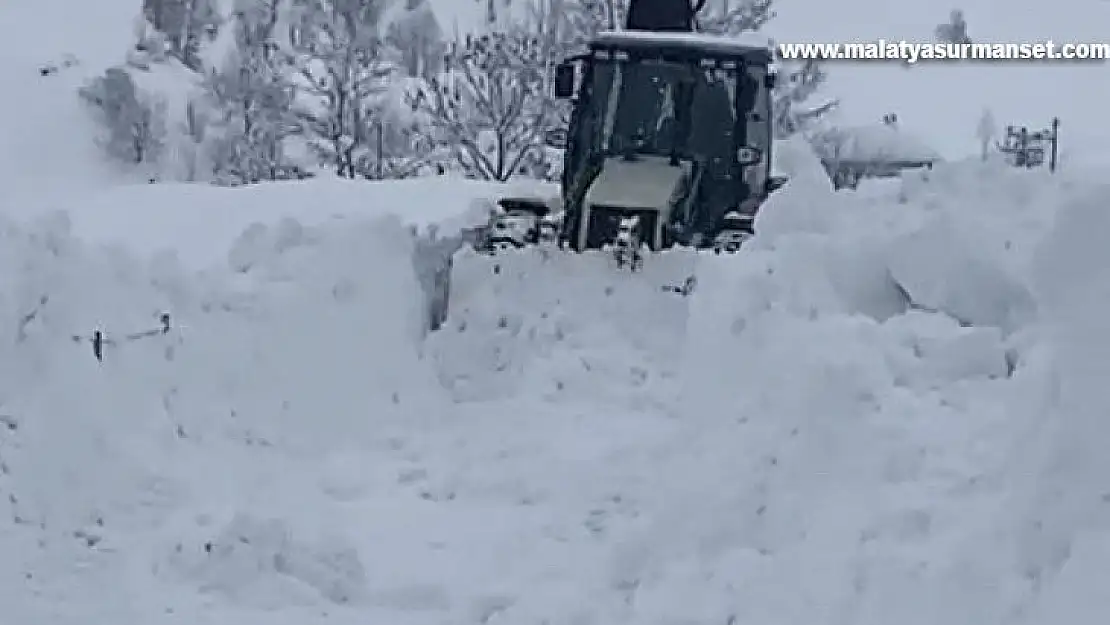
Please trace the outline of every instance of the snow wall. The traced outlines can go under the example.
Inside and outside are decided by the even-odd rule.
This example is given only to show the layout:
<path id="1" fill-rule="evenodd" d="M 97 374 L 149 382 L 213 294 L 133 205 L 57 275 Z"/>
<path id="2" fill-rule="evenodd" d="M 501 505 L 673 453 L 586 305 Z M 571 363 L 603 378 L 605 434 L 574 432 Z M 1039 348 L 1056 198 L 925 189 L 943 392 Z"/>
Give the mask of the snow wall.
<path id="1" fill-rule="evenodd" d="M 297 486 L 314 478 L 298 465 L 336 457 L 337 450 L 369 448 L 399 422 L 407 427 L 444 409 L 444 399 L 430 370 L 419 361 L 426 300 L 412 270 L 413 238 L 396 218 L 312 228 L 288 219 L 270 228 L 252 227 L 229 255 L 239 270 L 198 274 L 165 257 L 143 262 L 121 251 L 102 249 L 73 237 L 63 216 L 24 228 L 4 223 L 0 287 L 5 349 L 0 394 L 4 422 L 1 483 L 10 531 L 2 532 L 8 568 L 13 588 L 26 589 L 19 603 L 37 620 L 80 608 L 78 594 L 126 612 L 144 613 L 159 595 L 136 589 L 165 580 L 187 579 L 249 597 L 346 597 L 362 575 L 357 554 L 342 546 L 316 548 L 290 543 L 288 522 L 306 508 L 319 513 L 328 506 L 318 487 Z M 109 566 L 97 551 L 141 552 L 159 564 L 156 571 L 108 570 L 113 588 L 74 587 L 60 563 L 89 561 L 96 566 Z M 298 561 L 282 570 L 248 573 L 236 568 L 269 552 Z M 95 360 L 90 340 L 97 329 L 104 331 L 103 363 Z M 251 536 L 256 553 L 233 553 L 240 536 Z M 170 312 L 174 330 L 157 333 L 161 313 Z M 220 563 L 192 555 L 230 549 Z M 271 482 L 280 475 L 281 498 L 257 483 Z"/>

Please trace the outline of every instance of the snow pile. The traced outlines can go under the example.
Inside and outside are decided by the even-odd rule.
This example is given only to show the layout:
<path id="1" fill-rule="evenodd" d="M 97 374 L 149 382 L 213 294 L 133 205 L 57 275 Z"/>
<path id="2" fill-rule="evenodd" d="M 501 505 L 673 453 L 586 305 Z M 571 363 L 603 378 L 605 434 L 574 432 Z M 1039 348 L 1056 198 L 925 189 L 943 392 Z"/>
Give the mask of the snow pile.
<path id="1" fill-rule="evenodd" d="M 1107 403 L 1106 379 L 1109 372 L 1110 334 L 1104 319 L 1110 303 L 1110 260 L 1105 243 L 1110 235 L 1110 187 L 1099 185 L 1086 189 L 1063 205 L 1055 228 L 1037 258 L 1035 290 L 1042 308 L 1048 345 L 1049 374 L 1025 412 L 1036 414 L 1038 445 L 1030 455 L 1027 469 L 1034 475 L 1032 496 L 1019 502 L 1014 516 L 1021 519 L 1021 563 L 1043 584 L 1043 596 L 1030 612 L 1028 623 L 1062 622 L 1095 624 L 1108 609 L 1104 586 L 1107 575 L 1106 556 L 1110 530 L 1108 469 L 1105 448 Z"/>
<path id="2" fill-rule="evenodd" d="M 1014 329 L 987 315 L 968 325 L 946 310 L 952 302 L 991 311 L 1013 309 L 1022 297 L 994 299 L 1000 288 L 995 281 L 1010 260 L 992 249 L 982 256 L 986 269 L 966 277 L 941 258 L 962 240 L 932 226 L 938 214 L 961 225 L 961 200 L 946 196 L 943 205 L 880 203 L 848 194 L 838 195 L 796 186 L 767 207 L 753 245 L 734 258 L 703 260 L 689 322 L 691 344 L 682 384 L 690 417 L 708 425 L 704 446 L 728 439 L 739 481 L 724 499 L 683 502 L 683 515 L 734 519 L 727 543 L 734 553 L 721 568 L 707 563 L 689 574 L 689 584 L 706 570 L 744 589 L 731 600 L 739 622 L 823 622 L 835 617 L 856 623 L 1002 622 L 1006 609 L 1027 589 L 1019 573 L 983 545 L 998 548 L 989 530 L 1007 517 L 1002 480 L 1009 468 L 1008 448 L 1024 430 L 1009 422 L 1012 396 L 1020 386 L 1011 378 L 1015 365 L 1009 340 Z M 960 290 L 936 307 L 918 304 L 922 284 L 949 287 L 959 278 Z M 932 254 L 906 262 L 912 237 L 932 237 Z"/>
<path id="3" fill-rule="evenodd" d="M 857 312 L 876 318 L 884 318 L 905 311 L 908 299 L 890 274 L 887 261 L 892 235 L 912 227 L 911 219 L 917 214 L 894 204 L 889 198 L 867 200 L 846 193 L 834 193 L 827 177 L 817 178 L 815 174 L 791 179 L 785 186 L 770 197 L 757 216 L 755 227 L 757 235 L 747 246 L 750 260 L 743 266 L 756 267 L 765 262 L 776 261 L 777 268 L 763 267 L 761 271 L 773 275 L 774 290 L 787 289 L 804 298 L 828 298 L 828 304 L 848 312 Z M 784 297 L 780 292 L 767 292 L 762 296 L 768 300 Z"/>
<path id="4" fill-rule="evenodd" d="M 447 330 L 432 339 L 440 355 L 454 355 L 453 372 L 496 382 L 465 398 L 508 396 L 520 415 L 536 409 L 525 399 L 541 396 L 574 415 L 583 403 L 594 404 L 584 423 L 608 420 L 623 398 L 647 426 L 660 417 L 678 419 L 670 446 L 653 447 L 647 487 L 622 480 L 611 485 L 637 521 L 623 526 L 607 558 L 610 590 L 593 602 L 592 617 L 655 623 L 702 619 L 706 622 L 819 621 L 838 615 L 856 622 L 968 622 L 959 619 L 1001 618 L 997 611 L 1026 590 L 1018 576 L 981 547 L 985 529 L 1004 516 L 996 481 L 1004 474 L 1007 415 L 1013 365 L 1003 327 L 967 327 L 945 313 L 916 310 L 886 270 L 902 238 L 924 227 L 930 210 L 920 205 L 901 207 L 845 199 L 796 185 L 771 206 L 754 245 L 735 257 L 664 255 L 655 264 L 697 269 L 698 287 L 687 299 L 663 293 L 649 276 L 614 272 L 603 257 L 528 253 L 495 259 L 458 258 L 456 294 Z M 555 356 L 592 372 L 562 395 L 542 388 L 562 379 L 549 363 Z M 993 575 L 1002 580 L 997 592 L 942 601 Z M 598 297 L 607 284 L 637 285 L 613 305 Z M 604 363 L 638 363 L 644 372 L 637 381 L 617 367 L 598 367 Z M 624 441 L 642 436 L 617 424 Z M 591 473 L 590 483 L 613 480 L 606 474 Z M 870 262 L 880 269 L 867 273 L 852 270 Z M 627 466 L 614 456 L 611 472 Z M 510 607 L 504 616 L 530 616 Z M 522 468 L 517 479 L 534 481 Z"/>
<path id="5" fill-rule="evenodd" d="M 1080 560 L 1064 567 L 1055 587 L 1040 601 L 1036 583 L 1060 571 L 1076 530 L 1102 524 L 1098 484 L 1064 495 L 1065 484 L 1103 473 L 1094 450 L 1096 415 L 1107 405 L 1093 383 L 1104 367 L 1091 364 L 1101 345 L 1074 340 L 1084 359 L 1051 364 L 1056 339 L 1043 323 L 1091 333 L 1102 302 L 1069 303 L 1091 288 L 1063 288 L 1046 277 L 1076 274 L 1075 284 L 1102 279 L 1088 269 L 1105 234 L 1096 219 L 1063 220 L 1061 242 L 1038 255 L 1043 239 L 1078 183 L 971 164 L 953 164 L 907 181 L 891 195 L 834 194 L 825 186 L 793 181 L 761 213 L 757 237 L 737 256 L 666 254 L 653 260 L 676 275 L 692 269 L 698 286 L 686 299 L 664 293 L 650 276 L 615 272 L 602 256 L 529 252 L 498 258 L 460 257 L 449 327 L 431 339 L 437 361 L 458 399 L 508 399 L 520 418 L 535 410 L 531 397 L 553 402 L 578 430 L 632 407 L 644 424 L 670 423 L 672 443 L 651 447 L 650 489 L 622 478 L 627 456 L 614 454 L 609 475 L 590 472 L 591 484 L 609 481 L 636 521 L 622 526 L 606 556 L 611 589 L 593 602 L 592 618 L 645 622 L 823 622 L 835 617 L 856 623 L 1002 623 L 1021 615 L 1046 614 L 1078 596 L 1089 606 L 1095 598 L 1071 581 Z M 1086 426 L 1046 425 L 1056 383 L 1079 365 L 1093 384 L 1083 396 Z M 562 394 L 549 388 L 570 378 L 552 362 L 580 363 L 582 372 Z M 1097 210 L 1110 195 L 1098 188 L 1066 214 Z M 1055 318 L 1047 301 L 1091 315 L 1090 322 Z M 612 433 L 633 441 L 641 435 L 618 420 Z M 619 304 L 598 297 L 618 285 L 627 285 Z M 541 483 L 521 466 L 518 480 Z M 625 375 L 633 361 L 643 370 L 638 376 Z M 519 427 L 548 429 L 527 418 Z M 1101 544 L 1097 534 L 1082 544 Z"/>
<path id="6" fill-rule="evenodd" d="M 795 254 L 801 265 L 814 262 L 805 257 L 820 247 L 822 272 L 816 273 L 804 266 L 799 269 L 806 277 L 828 274 L 831 286 L 845 298 L 842 304 L 874 317 L 887 316 L 906 304 L 917 309 L 941 311 L 966 324 L 996 326 L 1010 332 L 1031 321 L 1036 309 L 1028 278 L 1035 247 L 1053 220 L 1060 196 L 1066 196 L 1068 185 L 1045 180 L 1041 174 L 1002 169 L 993 164 L 940 164 L 931 171 L 907 175 L 897 189 L 874 189 L 869 193 L 833 193 L 822 183 L 795 180 L 771 197 L 757 219 L 758 236 L 750 248 L 769 252 L 779 260 Z"/>
<path id="7" fill-rule="evenodd" d="M 833 185 L 825 169 L 810 143 L 802 137 L 796 136 L 791 138 L 776 140 L 773 147 L 772 175 L 784 177 L 791 181 L 798 181 L 807 188 L 822 187 L 831 190 Z"/>
<path id="8" fill-rule="evenodd" d="M 5 223 L 0 298 L 6 344 L 0 398 L 5 426 L 0 456 L 5 507 L 0 533 L 6 555 L 3 575 L 15 593 L 4 600 L 12 619 L 39 622 L 71 618 L 90 609 L 114 622 L 132 622 L 176 606 L 158 588 L 186 584 L 245 605 L 319 601 L 351 602 L 364 584 L 363 560 L 341 521 L 322 527 L 317 514 L 339 519 L 337 493 L 355 491 L 332 478 L 329 490 L 317 482 L 320 463 L 347 448 L 372 449 L 401 423 L 410 429 L 444 409 L 434 376 L 417 353 L 426 299 L 412 271 L 413 239 L 397 219 L 314 227 L 285 222 L 269 251 L 255 244 L 246 270 L 198 275 L 166 256 L 143 263 L 121 251 L 100 249 L 73 238 L 68 221 L 60 215 L 26 229 Z M 104 331 L 103 363 L 95 360 L 90 342 L 95 329 Z M 160 334 L 158 316 L 169 311 L 174 329 Z"/>
<path id="9" fill-rule="evenodd" d="M 231 190 L 172 187 L 181 210 L 153 188 L 123 189 L 95 200 L 107 223 L 123 223 L 124 206 L 163 205 L 169 226 L 134 221 L 144 251 L 182 247 L 147 261 L 81 240 L 92 236 L 124 243 L 122 232 L 78 212 L 27 227 L 4 226 L 0 305 L 8 353 L 1 360 L 0 435 L 0 513 L 1 578 L 13 619 L 69 625 L 94 619 L 129 625 L 166 617 L 224 625 L 262 619 L 279 623 L 597 622 L 674 623 L 852 622 L 863 625 L 1079 622 L 1097 610 L 1105 535 L 1102 433 L 1106 290 L 1107 188 L 955 163 L 884 195 L 839 193 L 798 176 L 761 213 L 757 237 L 736 256 L 676 251 L 648 258 L 640 274 L 618 270 L 607 256 L 533 249 L 492 258 L 462 251 L 455 255 L 449 318 L 443 329 L 423 339 L 427 296 L 412 259 L 417 241 L 381 204 L 427 202 L 452 189 L 464 214 L 471 188 L 446 182 L 352 187 L 314 183 Z M 209 239 L 188 243 L 197 205 L 228 217 Z M 308 217 L 303 192 L 326 199 L 347 215 Z M 98 327 L 109 337 L 102 363 L 94 359 L 88 337 Z M 423 208 L 407 222 L 442 223 L 449 212 Z M 159 314 L 169 311 L 175 324 L 168 334 L 157 333 Z M 356 197 L 373 207 L 354 219 Z"/>
<path id="10" fill-rule="evenodd" d="M 1092 581 L 1106 575 L 1101 561 L 1107 530 L 1103 455 L 1107 337 L 1102 318 L 1107 307 L 1105 241 L 1110 234 L 1106 213 L 1110 189 L 1072 180 L 964 164 L 937 168 L 928 179 L 907 180 L 898 202 L 812 192 L 807 200 L 798 185 L 770 205 L 761 220 L 769 225 L 737 259 L 703 261 L 689 322 L 691 346 L 683 387 L 693 413 L 735 418 L 732 453 L 751 459 L 739 472 L 761 477 L 737 494 L 735 515 L 745 519 L 736 539 L 763 556 L 748 566 L 744 586 L 791 588 L 788 595 L 754 593 L 739 600 L 748 623 L 793 614 L 802 621 L 821 621 L 836 613 L 856 623 L 1096 622 L 1106 603 Z M 893 284 L 906 293 L 906 311 L 878 316 L 874 296 Z M 886 269 L 886 274 L 837 271 L 850 258 Z M 813 608 L 799 608 L 798 595 L 810 597 Z M 833 214 L 815 221 L 816 205 Z M 724 359 L 706 358 L 708 353 L 743 355 Z"/>
<path id="11" fill-rule="evenodd" d="M 896 252 L 890 263 L 891 273 L 918 306 L 944 311 L 966 323 L 997 326 L 1012 330 L 1030 321 L 1035 307 L 1028 279 L 1032 257 L 1039 241 L 1054 219 L 1060 197 L 1066 197 L 1066 190 L 1041 172 L 1030 174 L 1002 168 L 995 164 L 961 164 L 939 166 L 927 174 L 907 177 L 903 192 L 912 202 L 926 209 L 918 228 L 894 241 Z"/>
<path id="12" fill-rule="evenodd" d="M 367 575 L 357 549 L 344 541 L 309 543 L 299 540 L 290 530 L 287 523 L 279 519 L 260 519 L 238 514 L 201 545 L 176 545 L 168 561 L 184 580 L 198 580 L 203 589 L 219 594 L 237 603 L 255 604 L 272 609 L 298 604 L 309 605 L 320 596 L 333 603 L 344 604 L 360 598 L 366 586 Z"/>
<path id="13" fill-rule="evenodd" d="M 1010 512 L 1002 484 L 1027 429 L 1007 422 L 1016 396 L 1029 379 L 1014 331 L 1031 322 L 1031 315 L 967 321 L 914 300 L 917 285 L 952 282 L 959 268 L 938 262 L 919 267 L 905 261 L 907 237 L 933 236 L 942 250 L 961 241 L 931 227 L 938 213 L 955 222 L 970 206 L 935 182 L 900 190 L 901 203 L 889 198 L 857 198 L 793 183 L 766 208 L 756 241 L 737 257 L 662 255 L 653 262 L 677 275 L 695 268 L 699 286 L 687 299 L 663 292 L 652 275 L 614 272 L 603 256 L 524 252 L 495 259 L 458 257 L 448 327 L 430 340 L 442 374 L 460 399 L 508 398 L 523 415 L 535 409 L 529 398 L 542 397 L 574 414 L 584 404 L 590 412 L 632 405 L 646 425 L 667 414 L 682 421 L 672 444 L 652 452 L 651 493 L 624 481 L 619 496 L 641 521 L 625 528 L 611 555 L 614 590 L 634 607 L 597 599 L 595 616 L 659 623 L 678 618 L 749 622 L 771 619 L 823 620 L 836 613 L 861 622 L 997 622 L 1029 589 L 990 531 Z M 940 302 L 954 307 L 991 294 L 996 276 L 1028 265 L 1028 246 L 1004 246 L 985 255 L 978 285 Z M 968 214 L 962 224 L 993 220 L 1015 240 L 1031 239 L 1042 205 Z M 1028 303 L 1024 289 L 1008 299 L 990 300 L 984 310 L 1012 310 Z M 569 362 L 584 371 L 560 394 L 550 389 L 571 378 L 551 362 Z M 965 592 L 992 578 L 1000 580 L 992 592 Z M 639 376 L 625 375 L 633 361 L 642 369 Z M 636 439 L 636 431 L 620 429 L 621 437 Z M 521 467 L 518 479 L 536 481 Z"/>
<path id="14" fill-rule="evenodd" d="M 0 207 L 2 213 L 28 219 L 47 211 L 67 210 L 77 236 L 100 242 L 124 246 L 142 255 L 171 252 L 190 268 L 226 266 L 228 250 L 252 223 L 271 226 L 288 216 L 307 226 L 397 214 L 408 224 L 424 228 L 435 224 L 443 236 L 486 221 L 491 199 L 502 194 L 525 193 L 544 188 L 539 182 L 502 185 L 444 177 L 384 182 L 351 181 L 328 177 L 298 182 L 277 183 L 230 189 L 198 184 L 129 185 L 89 192 L 79 200 L 52 198 L 46 201 L 15 201 Z"/>
<path id="15" fill-rule="evenodd" d="M 694 252 L 677 252 L 645 258 L 643 270 L 635 274 L 619 271 L 608 253 L 567 254 L 553 249 L 527 249 L 494 258 L 465 251 L 456 256 L 452 273 L 449 321 L 445 329 L 430 338 L 429 347 L 438 364 L 441 379 L 457 398 L 470 400 L 520 396 L 566 398 L 588 403 L 602 400 L 609 391 L 625 392 L 628 387 L 652 387 L 674 375 L 684 336 L 687 301 L 675 291 L 694 273 Z"/>

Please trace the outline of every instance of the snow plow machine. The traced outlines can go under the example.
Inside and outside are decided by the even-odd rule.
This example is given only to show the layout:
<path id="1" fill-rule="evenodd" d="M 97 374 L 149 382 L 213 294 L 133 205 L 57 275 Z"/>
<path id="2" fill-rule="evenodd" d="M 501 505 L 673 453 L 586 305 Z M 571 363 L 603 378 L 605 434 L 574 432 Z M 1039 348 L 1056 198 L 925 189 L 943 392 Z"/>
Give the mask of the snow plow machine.
<path id="1" fill-rule="evenodd" d="M 773 59 L 769 46 L 744 45 L 734 38 L 698 33 L 696 19 L 706 0 L 631 0 L 625 30 L 601 32 L 589 42 L 588 51 L 558 64 L 553 78 L 555 97 L 571 102 L 570 127 L 546 133 L 547 145 L 564 150 L 560 197 L 552 201 L 522 197 L 501 197 L 482 238 L 482 248 L 490 253 L 547 242 L 572 251 L 610 250 L 619 265 L 636 271 L 645 251 L 656 252 L 675 246 L 732 254 L 753 234 L 754 216 L 766 197 L 784 184 L 786 179 L 771 176 Z"/>

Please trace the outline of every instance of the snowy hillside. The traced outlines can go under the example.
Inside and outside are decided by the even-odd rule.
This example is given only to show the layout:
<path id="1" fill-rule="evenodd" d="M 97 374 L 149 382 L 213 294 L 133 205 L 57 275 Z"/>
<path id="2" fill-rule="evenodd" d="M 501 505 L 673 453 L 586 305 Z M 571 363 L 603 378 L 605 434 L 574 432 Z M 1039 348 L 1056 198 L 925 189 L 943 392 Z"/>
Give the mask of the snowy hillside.
<path id="1" fill-rule="evenodd" d="M 106 164 L 93 140 L 95 128 L 76 96 L 76 90 L 85 77 L 98 73 L 108 66 L 122 62 L 131 35 L 133 20 L 137 13 L 137 4 L 128 0 L 109 0 L 93 3 L 64 0 L 13 0 L 0 4 L 0 23 L 21 27 L 0 42 L 0 77 L 5 85 L 5 96 L 0 99 L 0 134 L 4 139 L 0 154 L 0 170 L 3 174 L 5 200 L 14 202 L 17 197 L 23 202 L 41 194 L 62 193 L 56 186 L 59 181 L 65 181 L 69 191 L 103 185 L 103 181 L 118 178 L 118 173 Z M 43 66 L 64 64 L 67 58 L 77 59 L 80 63 L 45 79 L 38 72 Z"/>

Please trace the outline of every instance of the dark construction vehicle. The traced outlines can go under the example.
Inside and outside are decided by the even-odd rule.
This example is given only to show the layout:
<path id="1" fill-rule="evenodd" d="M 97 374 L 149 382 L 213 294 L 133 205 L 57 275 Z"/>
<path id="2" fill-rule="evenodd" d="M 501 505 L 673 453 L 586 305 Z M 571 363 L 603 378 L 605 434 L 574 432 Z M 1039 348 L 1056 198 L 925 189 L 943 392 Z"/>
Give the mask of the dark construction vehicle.
<path id="1" fill-rule="evenodd" d="M 588 52 L 559 64 L 554 79 L 555 96 L 572 101 L 569 128 L 548 133 L 547 144 L 565 149 L 560 192 L 563 216 L 560 241 L 575 251 L 606 248 L 627 237 L 628 224 L 636 224 L 636 243 L 657 251 L 675 245 L 731 251 L 752 232 L 755 213 L 766 197 L 786 181 L 771 176 L 773 59 L 769 46 L 745 45 L 734 38 L 695 33 L 694 17 L 701 6 L 691 7 L 688 0 L 631 0 L 627 30 L 602 32 L 591 40 Z"/>

